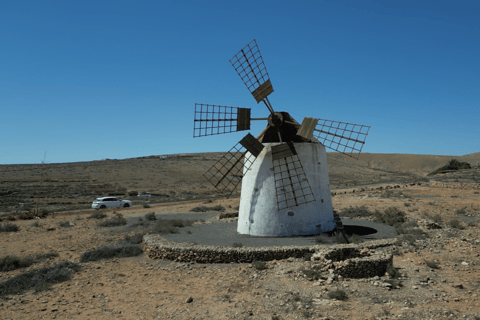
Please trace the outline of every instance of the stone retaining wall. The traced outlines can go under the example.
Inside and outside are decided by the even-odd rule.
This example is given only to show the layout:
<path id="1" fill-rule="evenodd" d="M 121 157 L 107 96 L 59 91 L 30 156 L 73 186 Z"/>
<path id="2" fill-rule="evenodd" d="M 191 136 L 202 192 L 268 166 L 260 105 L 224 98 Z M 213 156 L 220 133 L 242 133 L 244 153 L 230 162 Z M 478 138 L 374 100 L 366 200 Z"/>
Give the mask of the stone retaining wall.
<path id="1" fill-rule="evenodd" d="M 373 252 L 366 247 L 362 248 L 354 246 L 347 246 L 340 248 L 333 248 L 325 250 L 321 250 L 312 255 L 311 260 L 315 263 L 320 265 L 323 271 L 331 270 L 335 274 L 348 278 L 367 278 L 384 275 L 389 265 L 393 264 L 393 255 L 389 254 L 377 254 Z"/>
<path id="2" fill-rule="evenodd" d="M 357 193 L 370 191 L 383 190 L 395 189 L 399 188 L 403 188 L 422 185 L 422 183 L 420 182 L 414 182 L 416 183 L 412 183 L 403 185 L 395 184 L 387 185 L 376 187 L 363 187 L 351 190 L 331 192 L 331 196 L 339 195 L 344 194 Z"/>
<path id="3" fill-rule="evenodd" d="M 158 235 L 154 235 L 146 234 L 143 239 L 143 243 L 144 251 L 149 258 L 154 259 L 163 259 L 182 262 L 213 263 L 228 263 L 232 262 L 247 263 L 257 260 L 265 261 L 286 259 L 291 257 L 298 258 L 304 257 L 308 253 L 312 254 L 321 250 L 326 250 L 328 257 L 334 256 L 334 252 L 346 250 L 351 250 L 352 245 L 339 245 L 331 246 L 327 249 L 323 246 L 318 245 L 312 246 L 295 246 L 273 247 L 239 247 L 241 248 L 218 246 L 207 246 L 188 243 L 181 243 L 171 242 Z M 364 249 L 362 248 L 373 249 L 378 247 L 394 245 L 395 239 L 382 239 L 360 244 L 354 248 Z M 346 255 L 342 252 L 341 255 Z"/>
<path id="4" fill-rule="evenodd" d="M 429 185 L 433 187 L 446 188 L 453 189 L 474 190 L 480 190 L 480 184 L 470 183 L 463 183 L 447 182 L 435 181 L 431 181 L 430 180 Z"/>

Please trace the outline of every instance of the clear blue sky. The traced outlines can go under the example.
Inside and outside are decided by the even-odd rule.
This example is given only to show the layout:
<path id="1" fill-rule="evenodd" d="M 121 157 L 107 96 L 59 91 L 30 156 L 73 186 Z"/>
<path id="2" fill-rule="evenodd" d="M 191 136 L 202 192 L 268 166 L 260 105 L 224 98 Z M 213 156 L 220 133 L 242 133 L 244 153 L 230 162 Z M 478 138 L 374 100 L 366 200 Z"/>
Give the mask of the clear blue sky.
<path id="1" fill-rule="evenodd" d="M 371 129 L 363 151 L 374 153 L 399 153 L 459 155 L 480 152 L 480 1 L 224 1 L 43 1 L 1 0 L 0 6 L 0 164 L 40 163 L 46 154 L 46 163 L 86 161 L 107 158 L 117 159 L 162 154 L 226 151 L 244 136 L 244 132 L 193 139 L 193 112 L 195 102 L 251 108 L 253 117 L 268 116 L 265 105 L 256 103 L 228 60 L 255 37 L 263 56 L 275 91 L 269 98 L 276 111 L 288 111 L 299 122 L 306 116 L 370 125 Z M 252 134 L 258 134 L 266 124 L 253 125 Z"/>

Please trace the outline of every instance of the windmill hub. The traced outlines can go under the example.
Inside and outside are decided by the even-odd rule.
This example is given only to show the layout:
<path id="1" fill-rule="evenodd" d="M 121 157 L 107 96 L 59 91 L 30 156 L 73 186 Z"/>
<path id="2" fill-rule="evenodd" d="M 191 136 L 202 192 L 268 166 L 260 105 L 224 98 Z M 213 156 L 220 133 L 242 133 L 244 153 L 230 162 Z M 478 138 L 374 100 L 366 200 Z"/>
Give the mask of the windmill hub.
<path id="1" fill-rule="evenodd" d="M 263 136 L 259 138 L 259 141 L 263 143 L 272 142 L 306 142 L 310 140 L 297 135 L 297 133 L 301 125 L 292 118 L 287 112 L 276 112 L 269 115 L 267 129 L 266 127 Z"/>
<path id="2" fill-rule="evenodd" d="M 284 124 L 285 120 L 284 116 L 283 116 L 282 112 L 276 112 L 274 113 L 269 115 L 268 119 L 268 123 L 271 127 L 275 127 L 279 128 L 280 127 Z"/>

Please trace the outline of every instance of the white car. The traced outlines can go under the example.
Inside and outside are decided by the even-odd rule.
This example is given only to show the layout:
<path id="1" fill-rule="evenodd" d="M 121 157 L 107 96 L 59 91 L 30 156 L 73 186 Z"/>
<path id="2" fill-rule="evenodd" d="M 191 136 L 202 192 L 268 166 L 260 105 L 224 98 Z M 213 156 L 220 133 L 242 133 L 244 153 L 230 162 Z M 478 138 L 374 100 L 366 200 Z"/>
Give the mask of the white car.
<path id="1" fill-rule="evenodd" d="M 93 201 L 92 206 L 92 208 L 96 209 L 100 209 L 116 207 L 117 208 L 124 207 L 128 207 L 132 206 L 132 202 L 128 200 L 124 200 L 114 197 L 100 197 L 102 198 L 97 198 Z"/>

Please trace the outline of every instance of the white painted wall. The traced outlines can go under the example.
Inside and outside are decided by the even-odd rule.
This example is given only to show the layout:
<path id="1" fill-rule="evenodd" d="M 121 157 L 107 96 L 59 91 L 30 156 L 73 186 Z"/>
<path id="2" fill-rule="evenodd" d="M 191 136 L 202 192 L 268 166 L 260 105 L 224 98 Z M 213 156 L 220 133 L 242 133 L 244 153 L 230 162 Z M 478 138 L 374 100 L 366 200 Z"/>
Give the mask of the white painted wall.
<path id="1" fill-rule="evenodd" d="M 237 229 L 238 233 L 259 236 L 281 236 L 310 235 L 333 230 L 335 226 L 329 183 L 325 147 L 319 143 L 294 143 L 308 181 L 315 196 L 316 201 L 289 208 L 278 210 L 274 180 L 271 147 L 280 143 L 264 143 L 265 147 L 248 172 L 245 173 L 242 182 L 241 196 Z"/>

